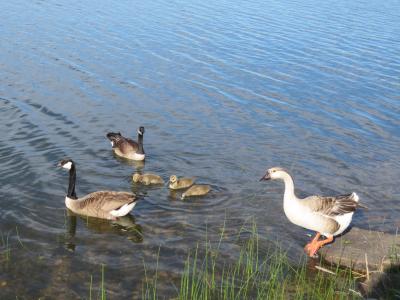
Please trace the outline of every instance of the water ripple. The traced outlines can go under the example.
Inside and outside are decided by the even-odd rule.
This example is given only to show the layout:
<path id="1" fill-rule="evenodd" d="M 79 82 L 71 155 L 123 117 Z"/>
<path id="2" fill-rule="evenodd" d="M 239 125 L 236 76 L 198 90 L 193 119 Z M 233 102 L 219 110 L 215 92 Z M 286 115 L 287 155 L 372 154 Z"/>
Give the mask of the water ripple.
<path id="1" fill-rule="evenodd" d="M 267 167 L 278 165 L 288 168 L 294 175 L 299 195 L 317 193 L 325 194 L 357 191 L 371 210 L 354 215 L 355 226 L 392 230 L 398 223 L 399 176 L 400 122 L 399 74 L 399 11 L 397 2 L 361 1 L 345 2 L 287 1 L 207 2 L 203 1 L 173 2 L 164 0 L 114 3 L 87 1 L 82 2 L 16 0 L 2 3 L 0 36 L 3 42 L 0 59 L 0 125 L 2 136 L 0 143 L 0 175 L 1 179 L 0 228 L 7 233 L 18 227 L 21 238 L 30 251 L 21 255 L 21 261 L 37 261 L 37 257 L 44 257 L 44 263 L 36 269 L 52 270 L 37 276 L 49 286 L 60 286 L 55 278 L 58 272 L 75 272 L 81 281 L 87 280 L 89 271 L 97 272 L 97 264 L 106 264 L 113 277 L 122 279 L 115 286 L 132 284 L 140 285 L 142 273 L 132 271 L 143 265 L 143 259 L 152 262 L 160 244 L 165 258 L 160 257 L 159 273 L 178 275 L 187 252 L 203 239 L 205 230 L 209 230 L 209 240 L 218 241 L 220 228 L 226 218 L 227 241 L 223 246 L 231 257 L 237 249 L 236 236 L 243 223 L 255 216 L 266 245 L 279 235 L 299 249 L 306 239 L 301 228 L 289 226 L 282 212 L 282 186 L 274 183 L 263 185 L 257 181 Z M 63 203 L 68 181 L 67 174 L 55 168 L 56 161 L 66 157 L 74 158 L 78 169 L 77 193 L 81 195 L 100 189 L 135 191 L 141 198 L 134 212 L 133 228 L 139 230 L 133 235 L 122 225 L 89 221 L 78 218 L 72 227 Z M 182 201 L 172 196 L 166 188 L 148 188 L 132 185 L 130 176 L 135 170 L 160 174 L 166 180 L 173 174 L 197 177 L 199 182 L 212 184 L 213 190 L 209 196 Z M 112 129 L 136 139 L 136 128 L 141 125 L 146 126 L 145 145 L 147 156 L 145 164 L 128 163 L 113 156 L 105 134 Z M 68 287 L 74 296 L 87 292 L 75 281 Z M 126 291 L 111 288 L 110 293 L 116 298 L 132 297 Z M 35 298 L 43 297 L 40 291 L 28 295 Z M 23 285 L 29 276 L 19 276 Z"/>

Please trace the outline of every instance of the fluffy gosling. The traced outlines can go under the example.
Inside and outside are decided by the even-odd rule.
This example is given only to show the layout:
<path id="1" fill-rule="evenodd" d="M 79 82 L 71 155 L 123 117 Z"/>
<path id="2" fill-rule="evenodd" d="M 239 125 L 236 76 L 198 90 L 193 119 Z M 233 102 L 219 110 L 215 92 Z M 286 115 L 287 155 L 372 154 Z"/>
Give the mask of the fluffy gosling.
<path id="1" fill-rule="evenodd" d="M 208 185 L 192 185 L 187 191 L 182 194 L 181 199 L 183 200 L 186 198 L 184 197 L 198 196 L 202 196 L 207 194 L 211 189 L 212 188 Z"/>
<path id="2" fill-rule="evenodd" d="M 145 184 L 143 185 L 160 184 L 160 185 L 164 184 L 164 180 L 159 176 L 154 174 L 144 174 L 142 175 L 138 173 L 134 173 L 132 177 L 133 182 L 138 183 Z"/>
<path id="3" fill-rule="evenodd" d="M 169 188 L 174 190 L 187 188 L 193 185 L 194 184 L 194 180 L 190 178 L 180 178 L 178 179 L 176 175 L 171 175 L 169 181 Z"/>

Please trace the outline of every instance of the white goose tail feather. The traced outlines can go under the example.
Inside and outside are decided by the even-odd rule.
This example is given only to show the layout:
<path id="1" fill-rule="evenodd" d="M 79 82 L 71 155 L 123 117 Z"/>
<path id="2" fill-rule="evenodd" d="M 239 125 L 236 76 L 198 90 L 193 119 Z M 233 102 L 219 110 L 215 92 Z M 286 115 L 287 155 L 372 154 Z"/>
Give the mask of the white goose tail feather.
<path id="1" fill-rule="evenodd" d="M 119 208 L 115 210 L 110 211 L 110 214 L 115 217 L 121 217 L 126 215 L 133 209 L 136 204 L 136 202 L 130 202 L 132 203 L 125 204 Z"/>
<path id="2" fill-rule="evenodd" d="M 359 196 L 354 192 L 353 191 L 352 196 L 353 200 L 357 202 L 359 202 Z"/>
<path id="3" fill-rule="evenodd" d="M 368 209 L 368 207 L 364 205 L 359 203 L 359 197 L 354 191 L 352 194 L 352 198 L 356 203 L 357 201 L 357 207 L 362 207 L 360 208 Z"/>

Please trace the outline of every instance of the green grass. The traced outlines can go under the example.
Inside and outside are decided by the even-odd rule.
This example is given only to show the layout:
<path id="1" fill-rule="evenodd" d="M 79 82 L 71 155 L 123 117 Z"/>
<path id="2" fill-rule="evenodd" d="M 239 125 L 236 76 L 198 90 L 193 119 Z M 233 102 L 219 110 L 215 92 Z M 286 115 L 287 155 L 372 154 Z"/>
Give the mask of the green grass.
<path id="1" fill-rule="evenodd" d="M 220 230 L 219 238 L 215 243 L 210 242 L 206 231 L 205 241 L 188 252 L 179 280 L 174 279 L 176 294 L 172 295 L 173 299 L 282 299 L 358 299 L 359 295 L 355 291 L 356 279 L 350 270 L 343 270 L 339 268 L 330 268 L 329 273 L 313 269 L 309 265 L 307 258 L 303 257 L 297 262 L 290 261 L 285 249 L 276 244 L 265 248 L 265 241 L 261 241 L 256 224 L 253 222 L 249 225 L 243 226 L 239 231 L 236 240 L 225 236 L 225 224 Z M 159 287 L 158 263 L 161 253 L 159 248 L 156 254 L 156 271 L 149 273 L 144 262 L 144 278 L 142 288 L 142 299 L 166 299 Z M 93 288 L 94 284 L 93 276 L 90 276 L 88 299 L 107 299 L 106 278 L 106 265 L 101 265 L 99 283 L 96 289 Z M 13 230 L 6 233 L 0 232 L 0 261 L 10 262 L 11 257 L 11 237 Z M 228 258 L 222 249 L 226 242 L 232 245 L 232 241 L 238 245 L 238 249 L 234 256 Z M 17 227 L 15 242 L 20 247 L 26 249 L 19 236 Z"/>
<path id="2" fill-rule="evenodd" d="M 105 266 L 103 263 L 101 266 L 101 280 L 99 288 L 96 299 L 106 300 L 107 298 L 107 293 L 105 285 Z M 93 299 L 93 277 L 91 274 L 90 278 L 89 291 L 88 299 L 91 300 Z"/>
<path id="3" fill-rule="evenodd" d="M 175 287 L 176 294 L 166 296 L 160 288 L 160 281 L 158 269 L 160 254 L 160 247 L 156 255 L 156 266 L 155 271 L 149 272 L 144 262 L 144 276 L 141 294 L 141 299 L 172 299 L 176 300 L 197 299 L 205 300 L 212 299 L 320 299 L 359 299 L 363 298 L 356 288 L 357 279 L 364 276 L 349 269 L 342 269 L 338 267 L 326 266 L 321 267 L 321 262 L 308 259 L 305 255 L 295 262 L 290 260 L 286 251 L 278 244 L 269 243 L 269 247 L 265 247 L 266 242 L 261 240 L 255 222 L 247 226 L 243 226 L 239 232 L 236 241 L 231 238 L 225 236 L 225 224 L 221 229 L 219 239 L 215 243 L 210 242 L 206 231 L 205 242 L 199 244 L 188 253 L 179 279 L 172 282 L 170 287 Z M 377 286 L 378 296 L 386 299 L 399 297 L 400 293 L 396 283 L 400 272 L 398 265 L 387 273 L 390 279 Z M 237 254 L 228 258 L 222 249 L 226 242 L 230 243 L 235 242 L 238 246 Z M 106 299 L 105 274 L 104 266 L 101 268 L 101 284 L 96 299 Z M 398 246 L 393 245 L 393 258 L 398 259 Z M 93 281 L 91 276 L 90 283 L 89 299 L 92 299 L 92 289 Z M 161 282 L 162 286 L 165 287 L 165 282 Z M 398 263 L 397 259 L 393 262 Z"/>
<path id="4" fill-rule="evenodd" d="M 203 246 L 198 245 L 195 249 L 189 252 L 185 264 L 175 299 L 286 299 L 355 299 L 361 298 L 355 290 L 355 279 L 350 270 L 342 270 L 338 268 L 331 269 L 329 273 L 318 270 L 310 270 L 307 264 L 307 260 L 304 256 L 295 266 L 289 260 L 286 251 L 278 246 L 272 246 L 267 250 L 260 250 L 259 246 L 260 242 L 255 223 L 249 228 L 243 227 L 239 234 L 238 239 L 240 246 L 239 252 L 234 260 L 225 259 L 220 250 L 221 245 L 224 241 L 224 227 L 221 231 L 219 242 L 214 247 L 207 239 Z M 162 299 L 163 295 L 157 294 L 157 284 L 156 277 L 149 283 L 146 273 L 146 283 L 143 287 L 142 299 Z M 243 242 L 242 235 L 246 236 Z"/>
<path id="5" fill-rule="evenodd" d="M 0 238 L 1 242 L 0 249 L 0 255 L 2 261 L 9 262 L 11 258 L 11 250 L 9 238 L 10 238 L 10 231 L 5 234 L 2 232 L 0 232 Z"/>
<path id="6" fill-rule="evenodd" d="M 17 225 L 15 228 L 15 234 L 13 230 L 10 230 L 6 233 L 0 231 L 0 262 L 7 264 L 11 261 L 11 250 L 14 249 L 21 248 L 27 251 L 29 251 L 29 249 L 23 244 L 19 234 L 19 232 Z"/>
<path id="7" fill-rule="evenodd" d="M 286 252 L 280 247 L 272 247 L 262 254 L 259 248 L 259 238 L 255 224 L 253 224 L 249 237 L 242 246 L 236 260 L 232 262 L 222 262 L 223 268 L 216 268 L 217 265 L 221 265 L 221 259 L 219 249 L 222 239 L 222 235 L 219 243 L 214 250 L 210 243 L 206 242 L 204 253 L 200 259 L 198 248 L 187 258 L 179 292 L 178 299 L 285 299 L 289 298 L 294 299 L 347 299 L 352 296 L 348 289 L 354 288 L 354 280 L 350 272 L 342 271 L 338 269 L 333 270 L 334 275 L 318 271 L 313 273 L 308 270 L 305 260 L 301 261 L 298 266 L 293 267 L 289 261 Z"/>
<path id="8" fill-rule="evenodd" d="M 143 262 L 144 268 L 144 272 L 145 276 L 144 281 L 142 288 L 142 299 L 158 299 L 157 294 L 157 287 L 158 271 L 158 267 L 160 252 L 160 247 L 158 250 L 157 256 L 156 269 L 155 273 L 153 277 L 149 277 L 147 270 L 147 268 L 145 262 Z"/>

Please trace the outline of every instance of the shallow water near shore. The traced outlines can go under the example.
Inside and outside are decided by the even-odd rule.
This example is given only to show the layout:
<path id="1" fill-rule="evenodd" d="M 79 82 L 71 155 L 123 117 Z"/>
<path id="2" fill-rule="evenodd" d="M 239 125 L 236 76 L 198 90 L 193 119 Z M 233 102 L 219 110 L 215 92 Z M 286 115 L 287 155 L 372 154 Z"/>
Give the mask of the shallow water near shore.
<path id="1" fill-rule="evenodd" d="M 226 257 L 236 257 L 238 230 L 248 219 L 255 218 L 264 248 L 276 239 L 289 249 L 289 255 L 296 258 L 308 240 L 307 231 L 292 225 L 285 218 L 282 208 L 283 184 L 276 182 L 258 182 L 266 169 L 273 166 L 286 167 L 294 177 L 298 196 L 357 192 L 361 200 L 369 209 L 355 213 L 353 224 L 358 227 L 394 231 L 399 226 L 400 174 L 400 64 L 398 58 L 400 51 L 400 4 L 395 1 L 361 1 L 326 3 L 311 1 L 248 1 L 244 2 L 164 1 L 23 1 L 2 2 L 0 33 L 2 43 L 0 59 L 0 179 L 0 296 L 37 298 L 43 296 L 73 298 L 87 297 L 92 275 L 96 286 L 101 278 L 101 265 L 105 266 L 107 294 L 114 299 L 141 296 L 145 264 L 148 272 L 159 271 L 158 290 L 173 297 L 188 251 L 206 239 L 217 242 L 225 219 L 225 242 L 223 247 Z M 101 189 L 135 191 L 141 198 L 130 217 L 114 222 L 69 216 L 64 204 L 69 175 L 56 167 L 56 162 L 66 157 L 73 158 L 77 166 L 77 196 Z M 212 191 L 208 196 L 182 201 L 165 187 L 142 187 L 131 183 L 130 175 L 137 171 L 157 173 L 166 180 L 173 174 L 197 178 L 198 183 L 212 184 Z M 147 155 L 145 163 L 128 162 L 115 157 L 105 136 L 108 131 L 117 131 L 136 139 L 136 129 L 145 126 L 144 147 Z"/>

